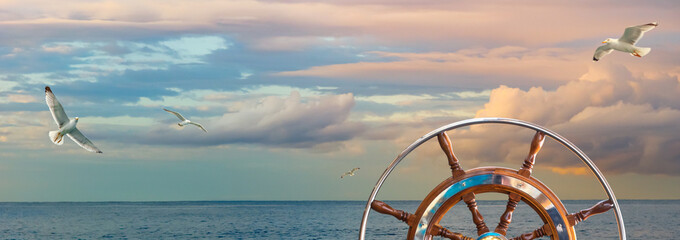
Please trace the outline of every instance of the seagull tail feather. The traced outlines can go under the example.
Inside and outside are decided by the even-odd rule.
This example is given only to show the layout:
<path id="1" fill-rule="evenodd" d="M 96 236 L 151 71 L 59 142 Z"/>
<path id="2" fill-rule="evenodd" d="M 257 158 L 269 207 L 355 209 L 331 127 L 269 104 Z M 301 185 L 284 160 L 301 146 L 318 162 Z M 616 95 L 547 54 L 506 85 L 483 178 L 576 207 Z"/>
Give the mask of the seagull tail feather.
<path id="1" fill-rule="evenodd" d="M 58 145 L 62 145 L 64 141 L 63 140 L 64 135 L 60 135 L 59 136 L 58 131 L 49 131 L 48 135 L 49 135 L 50 140 L 55 144 Z"/>
<path id="2" fill-rule="evenodd" d="M 636 50 L 641 57 L 642 57 L 648 54 L 651 50 L 651 48 L 637 48 Z"/>

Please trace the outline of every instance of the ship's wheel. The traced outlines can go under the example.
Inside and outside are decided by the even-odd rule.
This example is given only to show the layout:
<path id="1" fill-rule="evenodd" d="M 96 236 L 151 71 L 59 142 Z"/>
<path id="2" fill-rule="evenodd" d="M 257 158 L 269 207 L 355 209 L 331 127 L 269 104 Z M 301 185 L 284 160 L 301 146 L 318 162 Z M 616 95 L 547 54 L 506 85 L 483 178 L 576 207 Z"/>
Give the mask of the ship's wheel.
<path id="1" fill-rule="evenodd" d="M 574 226 L 588 217 L 614 209 L 618 227 L 619 239 L 626 240 L 625 228 L 619 206 L 613 192 L 604 177 L 594 164 L 583 152 L 570 142 L 556 133 L 537 125 L 519 120 L 503 118 L 477 118 L 457 122 L 444 126 L 425 135 L 406 148 L 391 164 L 384 172 L 371 193 L 364 212 L 361 225 L 359 239 L 364 240 L 368 216 L 371 209 L 381 213 L 391 215 L 407 224 L 409 228 L 406 238 L 410 240 L 415 239 L 431 239 L 436 236 L 457 240 L 528 240 L 547 236 L 552 239 L 569 240 L 576 239 Z M 464 171 L 459 164 L 446 131 L 477 124 L 509 124 L 531 129 L 536 131 L 530 145 L 529 153 L 519 170 L 497 167 L 482 167 Z M 569 149 L 579 157 L 596 176 L 609 198 L 598 203 L 590 208 L 569 214 L 560 199 L 546 186 L 531 175 L 535 159 L 545 140 L 545 136 L 549 136 Z M 436 136 L 448 160 L 452 175 L 433 189 L 420 204 L 415 213 L 411 214 L 401 210 L 396 210 L 383 202 L 374 199 L 385 180 L 400 161 L 414 149 Z M 493 228 L 488 227 L 477 207 L 475 194 L 489 192 L 501 193 L 508 196 L 508 202 L 497 226 Z M 469 208 L 476 230 L 477 236 L 465 236 L 442 227 L 439 222 L 452 207 L 462 201 Z M 520 200 L 532 208 L 543 222 L 543 226 L 536 226 L 536 230 L 517 236 L 505 236 L 512 220 L 512 214 Z"/>

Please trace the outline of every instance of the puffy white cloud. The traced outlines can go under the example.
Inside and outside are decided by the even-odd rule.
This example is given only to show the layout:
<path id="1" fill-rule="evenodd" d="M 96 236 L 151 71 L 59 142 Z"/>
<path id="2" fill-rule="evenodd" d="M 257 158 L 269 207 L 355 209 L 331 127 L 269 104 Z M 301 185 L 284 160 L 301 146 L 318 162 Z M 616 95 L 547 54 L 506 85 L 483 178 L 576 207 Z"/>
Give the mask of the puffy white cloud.
<path id="1" fill-rule="evenodd" d="M 355 137 L 364 130 L 363 124 L 347 121 L 350 111 L 355 103 L 352 93 L 337 95 L 327 95 L 311 97 L 301 97 L 297 91 L 293 91 L 287 98 L 271 96 L 255 101 L 246 102 L 238 112 L 227 113 L 219 117 L 208 119 L 191 119 L 204 125 L 209 132 L 206 134 L 190 126 L 180 130 L 167 126 L 153 129 L 143 141 L 150 144 L 173 144 L 216 145 L 250 143 L 283 147 L 305 148 L 327 143 L 335 143 L 340 144 Z M 324 149 L 329 149 L 327 145 L 323 145 Z"/>
<path id="2" fill-rule="evenodd" d="M 660 173 L 677 175 L 680 170 L 680 165 L 677 161 L 680 157 L 680 128 L 680 110 L 666 107 L 660 108 L 655 108 L 648 104 L 633 104 L 620 102 L 614 105 L 603 107 L 589 107 L 584 109 L 569 120 L 556 126 L 555 130 L 566 133 L 575 133 L 574 140 L 583 145 L 591 154 L 591 158 L 595 159 L 601 167 L 613 171 L 628 171 L 640 173 Z"/>
<path id="3" fill-rule="evenodd" d="M 608 171 L 669 174 L 676 175 L 680 170 L 680 134 L 680 86 L 680 82 L 677 77 L 667 76 L 661 79 L 650 79 L 643 76 L 637 77 L 622 66 L 610 65 L 599 65 L 593 68 L 578 81 L 573 81 L 554 90 L 546 90 L 542 88 L 532 88 L 526 91 L 515 88 L 502 86 L 492 91 L 489 102 L 477 113 L 476 117 L 506 117 L 515 118 L 543 125 L 565 136 L 578 145 L 602 168 Z M 516 141 L 515 131 L 497 131 L 481 127 L 473 127 L 468 131 L 458 131 L 465 138 L 477 135 L 494 135 L 493 139 L 485 143 L 471 141 L 465 142 L 466 148 L 472 152 L 487 155 L 492 154 L 488 157 L 510 161 L 521 161 L 528 150 L 529 135 L 523 142 L 528 146 L 512 149 L 519 145 L 506 143 Z M 540 153 L 538 163 L 556 167 L 565 165 L 573 168 L 578 161 L 569 161 L 554 148 L 545 150 L 542 158 Z M 497 146 L 496 151 L 488 151 L 485 146 Z"/>
<path id="4" fill-rule="evenodd" d="M 503 117 L 514 118 L 539 124 L 555 131 L 573 142 L 588 154 L 601 170 L 606 172 L 679 175 L 680 169 L 680 105 L 680 78 L 676 75 L 659 73 L 672 73 L 675 67 L 671 64 L 660 64 L 649 70 L 636 66 L 630 67 L 607 63 L 590 64 L 588 71 L 578 78 L 553 89 L 534 87 L 524 90 L 515 87 L 499 86 L 491 91 L 488 102 L 476 111 L 475 117 Z M 495 124 L 459 129 L 450 132 L 456 154 L 466 168 L 495 164 L 518 168 L 528 153 L 533 131 L 516 127 Z M 357 119 L 375 125 L 362 136 L 367 139 L 392 141 L 399 148 L 404 148 L 421 136 L 441 126 L 467 117 L 463 115 L 447 114 L 462 109 L 450 104 L 441 106 L 441 112 L 432 111 L 419 111 L 401 112 L 383 116 L 362 112 Z M 558 174 L 583 175 L 586 170 L 579 160 L 555 141 L 548 140 L 538 156 L 537 165 Z M 416 159 L 440 159 L 443 155 L 434 139 L 413 153 Z M 630 65 L 647 64 L 636 62 Z M 443 118 L 433 118 L 436 114 Z"/>

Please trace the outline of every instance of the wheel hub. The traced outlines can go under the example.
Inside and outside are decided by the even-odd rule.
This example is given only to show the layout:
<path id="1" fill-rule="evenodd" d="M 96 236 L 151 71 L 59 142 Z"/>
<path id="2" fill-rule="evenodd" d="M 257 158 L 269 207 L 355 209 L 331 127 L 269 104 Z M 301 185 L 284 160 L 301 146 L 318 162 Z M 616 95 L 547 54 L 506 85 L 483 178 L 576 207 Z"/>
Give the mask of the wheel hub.
<path id="1" fill-rule="evenodd" d="M 483 234 L 476 239 L 479 240 L 506 240 L 508 239 L 504 236 L 498 233 L 494 232 L 489 232 L 484 234 Z"/>

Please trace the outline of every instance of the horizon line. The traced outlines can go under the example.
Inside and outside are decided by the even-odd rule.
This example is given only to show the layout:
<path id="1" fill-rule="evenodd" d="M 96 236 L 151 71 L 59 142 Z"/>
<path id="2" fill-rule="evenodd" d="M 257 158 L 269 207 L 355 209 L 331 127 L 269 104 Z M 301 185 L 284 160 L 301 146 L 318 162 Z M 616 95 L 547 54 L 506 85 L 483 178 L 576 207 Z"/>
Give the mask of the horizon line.
<path id="1" fill-rule="evenodd" d="M 0 201 L 0 204 L 5 203 L 168 203 L 191 202 L 261 202 L 366 202 L 366 200 L 106 200 L 104 201 Z M 617 199 L 617 201 L 680 201 L 680 199 Z M 605 199 L 567 199 L 562 201 L 600 201 Z M 421 200 L 380 200 L 383 201 L 400 201 L 404 202 L 419 201 L 423 201 Z M 490 199 L 480 200 L 477 201 L 507 201 L 502 199 L 494 200 Z"/>

